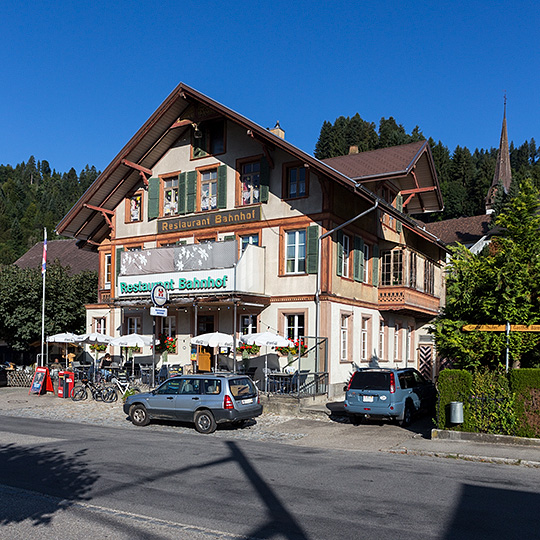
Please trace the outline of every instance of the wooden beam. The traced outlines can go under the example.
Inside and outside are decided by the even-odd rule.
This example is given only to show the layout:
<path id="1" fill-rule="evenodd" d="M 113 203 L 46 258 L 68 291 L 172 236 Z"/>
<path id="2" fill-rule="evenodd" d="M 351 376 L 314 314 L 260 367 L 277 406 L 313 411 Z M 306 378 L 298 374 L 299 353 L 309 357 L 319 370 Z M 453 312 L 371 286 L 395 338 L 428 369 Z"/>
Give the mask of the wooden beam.
<path id="1" fill-rule="evenodd" d="M 192 125 L 194 122 L 192 120 L 188 119 L 184 119 L 182 120 L 178 120 L 174 123 L 171 125 L 170 129 L 172 129 L 180 127 L 184 127 L 190 125 Z"/>
<path id="2" fill-rule="evenodd" d="M 247 135 L 261 144 L 263 151 L 271 169 L 274 169 L 275 165 L 273 159 L 270 154 L 269 148 L 268 147 L 264 142 L 260 140 L 255 137 L 253 131 L 250 129 L 247 130 Z"/>
<path id="3" fill-rule="evenodd" d="M 92 210 L 94 210 L 101 213 L 105 219 L 112 231 L 113 227 L 113 224 L 109 216 L 114 216 L 115 212 L 113 211 L 98 207 L 91 205 L 85 203 L 83 206 Z"/>
<path id="4" fill-rule="evenodd" d="M 143 181 L 145 187 L 148 187 L 148 178 L 146 175 L 150 176 L 152 175 L 152 171 L 138 164 L 129 161 L 125 159 L 122 159 L 122 164 L 123 164 L 138 171 Z"/>
<path id="5" fill-rule="evenodd" d="M 436 186 L 431 186 L 429 187 L 419 188 L 415 188 L 406 190 L 402 190 L 399 192 L 403 195 L 416 194 L 434 191 L 436 190 Z"/>
<path id="6" fill-rule="evenodd" d="M 405 208 L 412 199 L 414 196 L 414 194 L 410 194 L 408 198 L 403 202 L 403 208 Z"/>

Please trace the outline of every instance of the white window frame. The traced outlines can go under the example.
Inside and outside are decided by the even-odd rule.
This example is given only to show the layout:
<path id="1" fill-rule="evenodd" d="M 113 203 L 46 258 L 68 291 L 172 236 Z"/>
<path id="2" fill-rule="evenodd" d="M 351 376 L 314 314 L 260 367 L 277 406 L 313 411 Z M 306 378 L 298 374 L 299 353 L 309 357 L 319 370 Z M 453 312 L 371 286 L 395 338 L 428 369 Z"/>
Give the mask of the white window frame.
<path id="1" fill-rule="evenodd" d="M 401 325 L 400 323 L 396 323 L 394 329 L 394 362 L 398 363 L 400 362 L 399 353 L 399 343 L 400 337 Z"/>
<path id="2" fill-rule="evenodd" d="M 217 209 L 218 169 L 216 168 L 200 171 L 200 207 L 201 211 L 211 211 Z"/>
<path id="3" fill-rule="evenodd" d="M 126 319 L 126 324 L 127 334 L 135 333 L 140 334 L 142 333 L 142 318 L 139 316 L 128 316 Z"/>
<path id="4" fill-rule="evenodd" d="M 241 164 L 241 177 L 240 177 L 242 192 L 241 196 L 242 200 L 241 205 L 248 205 L 255 204 L 260 202 L 260 160 L 256 160 Z M 251 170 L 245 170 L 249 168 Z"/>
<path id="5" fill-rule="evenodd" d="M 174 215 L 178 214 L 178 201 L 179 181 L 179 177 L 178 175 L 166 178 L 163 178 L 163 215 L 165 216 Z"/>
<path id="6" fill-rule="evenodd" d="M 362 317 L 361 322 L 361 361 L 367 362 L 369 353 L 368 349 L 369 339 L 368 331 L 369 331 L 369 317 Z"/>
<path id="7" fill-rule="evenodd" d="M 247 245 L 254 245 L 259 246 L 259 234 L 253 234 L 251 235 L 246 235 L 240 236 L 241 246 L 241 252 L 243 253 L 247 247 Z"/>
<path id="8" fill-rule="evenodd" d="M 257 326 L 257 315 L 240 315 L 240 331 L 241 335 L 248 335 L 256 332 Z"/>
<path id="9" fill-rule="evenodd" d="M 300 230 L 288 231 L 286 232 L 285 251 L 285 274 L 304 274 L 306 271 L 306 229 L 298 229 Z"/>
<path id="10" fill-rule="evenodd" d="M 303 337 L 305 333 L 305 317 L 304 313 L 294 314 L 285 314 L 286 334 L 286 338 L 296 341 Z M 300 325 L 300 317 L 302 320 L 302 325 Z M 302 335 L 300 335 L 300 329 L 302 329 Z"/>
<path id="11" fill-rule="evenodd" d="M 384 360 L 385 348 L 386 326 L 385 322 L 383 318 L 380 318 L 379 325 L 379 360 Z"/>
<path id="12" fill-rule="evenodd" d="M 349 278 L 350 264 L 349 265 L 350 257 L 350 237 L 344 233 L 342 236 L 342 264 L 341 273 L 343 278 Z"/>
<path id="13" fill-rule="evenodd" d="M 363 251 L 364 258 L 363 273 L 363 283 L 368 283 L 369 277 L 369 268 L 368 264 L 369 260 L 369 245 L 365 243 L 364 242 Z"/>
<path id="14" fill-rule="evenodd" d="M 94 332 L 97 333 L 106 335 L 107 333 L 107 321 L 106 317 L 97 317 L 93 319 Z"/>
<path id="15" fill-rule="evenodd" d="M 104 259 L 104 288 L 106 289 L 110 289 L 111 287 L 112 271 L 112 254 L 110 253 L 106 253 Z"/>
<path id="16" fill-rule="evenodd" d="M 349 346 L 349 315 L 342 314 L 340 324 L 340 361 L 344 362 L 348 360 Z"/>

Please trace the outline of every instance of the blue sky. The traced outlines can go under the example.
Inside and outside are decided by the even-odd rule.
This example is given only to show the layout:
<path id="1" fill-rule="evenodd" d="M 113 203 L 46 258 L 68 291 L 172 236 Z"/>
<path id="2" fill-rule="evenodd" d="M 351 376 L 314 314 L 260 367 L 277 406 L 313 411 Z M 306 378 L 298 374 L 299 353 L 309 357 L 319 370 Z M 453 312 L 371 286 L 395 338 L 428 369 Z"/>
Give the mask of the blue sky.
<path id="1" fill-rule="evenodd" d="M 381 117 L 392 116 L 410 132 L 417 124 L 426 136 L 442 141 L 452 152 L 458 144 L 472 149 L 498 147 L 502 119 L 504 92 L 508 95 L 507 114 L 509 139 L 518 144 L 535 137 L 540 144 L 540 89 L 539 3 L 530 1 L 375 2 L 361 1 L 220 1 L 65 1 L 3 0 L 0 4 L 0 64 L 3 76 L 0 85 L 0 164 L 16 165 L 34 155 L 37 160 L 47 160 L 56 171 L 80 170 L 88 163 L 102 171 L 180 81 L 185 83 L 267 128 L 279 120 L 289 142 L 312 154 L 323 121 L 359 113 L 362 119 L 378 123 Z"/>

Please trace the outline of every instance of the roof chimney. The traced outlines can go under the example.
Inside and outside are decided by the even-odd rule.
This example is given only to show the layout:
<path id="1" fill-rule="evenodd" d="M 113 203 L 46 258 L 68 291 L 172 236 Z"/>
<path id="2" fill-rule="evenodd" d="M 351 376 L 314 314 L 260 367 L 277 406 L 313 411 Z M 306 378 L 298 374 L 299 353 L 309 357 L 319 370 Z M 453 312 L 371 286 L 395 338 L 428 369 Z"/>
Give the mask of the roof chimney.
<path id="1" fill-rule="evenodd" d="M 357 145 L 351 145 L 349 149 L 349 155 L 353 154 L 357 154 L 359 153 L 359 149 Z"/>
<path id="2" fill-rule="evenodd" d="M 275 126 L 274 127 L 274 128 L 268 130 L 271 132 L 275 135 L 283 139 L 285 139 L 285 134 L 284 130 L 280 127 L 279 121 L 277 121 Z"/>

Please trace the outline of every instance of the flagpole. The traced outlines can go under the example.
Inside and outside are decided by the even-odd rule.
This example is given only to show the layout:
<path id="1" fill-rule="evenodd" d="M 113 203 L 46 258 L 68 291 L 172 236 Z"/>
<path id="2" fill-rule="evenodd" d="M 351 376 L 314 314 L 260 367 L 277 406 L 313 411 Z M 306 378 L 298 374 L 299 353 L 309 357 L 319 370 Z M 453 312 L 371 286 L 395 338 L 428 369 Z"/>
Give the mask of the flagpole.
<path id="1" fill-rule="evenodd" d="M 45 226 L 44 231 L 44 242 L 43 246 L 42 267 L 42 315 L 41 338 L 41 354 L 39 366 L 42 367 L 44 366 L 44 348 L 45 310 L 45 286 L 46 270 L 47 248 L 47 230 Z"/>

